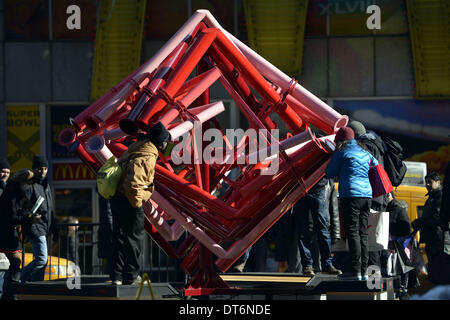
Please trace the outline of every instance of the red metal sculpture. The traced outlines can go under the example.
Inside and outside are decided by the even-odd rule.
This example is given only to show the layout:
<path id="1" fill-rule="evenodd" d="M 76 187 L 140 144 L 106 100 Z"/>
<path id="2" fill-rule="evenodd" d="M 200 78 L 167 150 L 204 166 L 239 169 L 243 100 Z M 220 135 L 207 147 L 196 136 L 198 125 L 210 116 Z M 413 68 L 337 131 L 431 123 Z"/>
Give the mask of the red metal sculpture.
<path id="1" fill-rule="evenodd" d="M 337 129 L 346 125 L 349 118 L 341 115 L 224 30 L 207 10 L 198 10 L 158 53 L 101 98 L 71 120 L 74 129 L 65 129 L 59 136 L 60 143 L 74 150 L 85 164 L 95 173 L 110 156 L 119 157 L 127 148 L 123 141 L 133 140 L 139 131 L 145 131 L 154 123 L 162 121 L 171 133 L 173 148 L 170 154 L 161 154 L 156 166 L 155 181 L 156 188 L 151 198 L 144 206 L 146 218 L 145 229 L 169 256 L 183 260 L 181 268 L 192 277 L 185 295 L 200 295 L 220 292 L 229 288 L 214 271 L 213 264 L 224 272 L 321 178 L 334 147 L 331 137 Z M 216 116 L 225 110 L 223 102 L 210 102 L 209 89 L 217 81 L 221 83 L 249 123 L 246 133 L 237 144 L 230 141 Z M 215 147 L 203 139 L 212 129 L 221 141 L 221 147 Z M 284 122 L 290 132 L 282 137 L 276 135 L 279 124 L 271 116 L 275 115 Z M 310 130 L 311 124 L 329 135 L 318 140 Z M 190 235 L 175 248 L 173 242 L 179 239 L 186 229 Z"/>

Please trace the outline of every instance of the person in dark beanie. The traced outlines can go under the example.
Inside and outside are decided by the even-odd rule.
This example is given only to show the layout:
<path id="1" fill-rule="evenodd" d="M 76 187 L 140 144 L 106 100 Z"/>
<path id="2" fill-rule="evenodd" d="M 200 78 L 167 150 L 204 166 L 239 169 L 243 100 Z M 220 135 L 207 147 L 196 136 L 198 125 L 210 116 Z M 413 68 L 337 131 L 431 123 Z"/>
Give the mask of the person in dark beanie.
<path id="1" fill-rule="evenodd" d="M 39 222 L 24 229 L 25 233 L 24 233 L 31 245 L 34 257 L 34 260 L 22 269 L 21 282 L 32 281 L 43 281 L 48 258 L 47 238 L 52 232 L 53 236 L 53 239 L 57 239 L 57 235 L 56 220 L 54 216 L 54 208 L 52 192 L 47 178 L 48 168 L 48 162 L 46 158 L 42 156 L 35 155 L 33 159 L 32 168 L 34 174 L 34 178 L 33 190 L 37 201 L 40 195 L 45 199 L 40 208 L 41 214 L 41 218 Z"/>
<path id="2" fill-rule="evenodd" d="M 0 158 L 0 196 L 1 196 L 6 186 L 7 180 L 9 179 L 10 175 L 10 165 L 7 159 L 5 158 Z"/>
<path id="3" fill-rule="evenodd" d="M 350 121 L 349 126 L 354 130 L 355 134 L 355 139 L 361 143 L 366 149 L 370 153 L 375 157 L 380 164 L 384 167 L 384 156 L 386 147 L 382 139 L 375 132 L 371 131 L 367 131 L 365 127 L 361 122 L 357 121 Z M 371 209 L 372 209 L 378 212 L 385 212 L 388 204 L 388 194 L 377 197 L 371 199 Z M 369 251 L 369 265 L 375 265 L 382 269 L 381 261 L 382 251 L 381 250 L 377 251 Z"/>
<path id="4" fill-rule="evenodd" d="M 116 194 L 110 201 L 113 218 L 113 262 L 112 283 L 116 285 L 127 284 L 135 284 L 140 282 L 139 274 L 141 270 L 140 258 L 142 251 L 142 241 L 144 233 L 144 212 L 143 205 L 150 197 L 154 189 L 153 182 L 156 162 L 160 151 L 164 152 L 167 147 L 170 135 L 162 123 L 158 122 L 150 128 L 146 134 L 139 134 L 137 141 L 130 145 L 127 151 L 119 158 L 118 163 L 122 169 L 122 177 L 117 188 Z"/>
<path id="5" fill-rule="evenodd" d="M 346 280 L 367 280 L 368 258 L 368 236 L 367 227 L 372 195 L 372 190 L 369 178 L 369 169 L 371 164 L 378 165 L 378 161 L 368 152 L 355 139 L 354 131 L 349 127 L 339 128 L 336 134 L 335 141 L 337 148 L 333 154 L 325 170 L 326 176 L 330 178 L 338 177 L 339 183 L 339 187 L 338 192 L 345 236 L 348 244 L 351 263 L 351 270 L 338 276 L 339 279 Z"/>
<path id="6" fill-rule="evenodd" d="M 10 262 L 10 266 L 5 276 L 3 287 L 3 291 L 2 300 L 16 300 L 16 295 L 21 275 L 20 271 L 22 251 L 22 231 L 25 227 L 39 223 L 40 219 L 41 208 L 37 209 L 36 215 L 32 215 L 31 209 L 36 199 L 33 189 L 34 182 L 33 178 L 34 174 L 30 169 L 21 169 L 11 177 L 0 200 L 0 208 L 2 208 L 0 216 L 0 252 L 5 254 Z"/>
<path id="7" fill-rule="evenodd" d="M 0 158 L 0 198 L 3 193 L 6 187 L 6 185 L 10 175 L 10 165 L 7 159 L 5 158 Z M 4 271 L 0 271 L 0 298 L 1 298 L 3 290 L 2 291 L 3 286 L 4 276 L 5 272 Z"/>
<path id="8" fill-rule="evenodd" d="M 441 214 L 442 189 L 440 176 L 435 172 L 430 172 L 425 177 L 425 181 L 428 192 L 427 194 L 428 198 L 424 204 L 422 216 L 411 223 L 414 230 L 420 230 L 420 243 L 425 243 L 425 251 L 427 255 L 428 261 L 430 261 L 443 250 L 443 232 L 442 228 L 443 226 Z"/>

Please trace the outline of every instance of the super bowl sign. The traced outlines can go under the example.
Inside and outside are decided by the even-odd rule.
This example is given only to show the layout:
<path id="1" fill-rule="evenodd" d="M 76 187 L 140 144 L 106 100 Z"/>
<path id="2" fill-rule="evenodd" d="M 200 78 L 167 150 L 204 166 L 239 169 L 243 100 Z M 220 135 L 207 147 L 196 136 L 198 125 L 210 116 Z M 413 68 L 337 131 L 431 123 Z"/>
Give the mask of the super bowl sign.
<path id="1" fill-rule="evenodd" d="M 53 180 L 59 181 L 64 180 L 62 181 L 73 180 L 92 180 L 96 179 L 95 174 L 89 170 L 87 166 L 82 163 L 61 163 L 59 164 L 53 164 Z"/>

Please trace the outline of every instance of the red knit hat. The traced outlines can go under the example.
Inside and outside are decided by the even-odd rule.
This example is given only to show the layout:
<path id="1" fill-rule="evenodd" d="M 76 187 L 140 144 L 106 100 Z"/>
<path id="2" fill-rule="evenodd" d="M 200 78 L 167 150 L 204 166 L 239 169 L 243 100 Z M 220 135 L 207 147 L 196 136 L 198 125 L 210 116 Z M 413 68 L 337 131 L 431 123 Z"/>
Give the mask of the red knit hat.
<path id="1" fill-rule="evenodd" d="M 354 139 L 354 130 L 349 127 L 343 127 L 338 130 L 335 137 L 335 142 L 337 142 L 347 140 Z"/>

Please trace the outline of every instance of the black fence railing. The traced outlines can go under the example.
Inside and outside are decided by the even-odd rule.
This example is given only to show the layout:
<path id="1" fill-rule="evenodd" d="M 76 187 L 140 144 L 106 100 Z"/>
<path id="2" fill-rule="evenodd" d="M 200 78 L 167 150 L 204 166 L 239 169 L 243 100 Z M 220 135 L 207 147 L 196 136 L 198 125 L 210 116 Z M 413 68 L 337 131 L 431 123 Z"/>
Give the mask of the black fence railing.
<path id="1" fill-rule="evenodd" d="M 70 277 L 77 275 L 101 275 L 105 274 L 107 260 L 99 257 L 99 223 L 65 223 L 63 224 L 58 224 L 58 238 L 55 242 L 50 235 L 48 238 L 48 260 L 44 275 L 44 280 L 52 280 Z M 144 272 L 148 273 L 152 281 L 157 282 L 182 282 L 186 281 L 184 273 L 179 268 L 179 261 L 168 257 L 147 234 L 143 241 L 143 251 L 141 263 Z M 24 243 L 24 248 L 22 260 L 22 268 L 33 260 L 32 249 L 30 243 Z"/>

